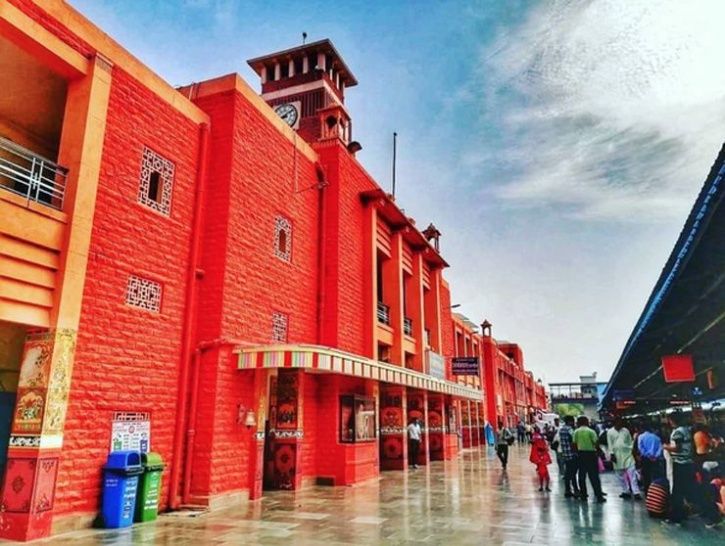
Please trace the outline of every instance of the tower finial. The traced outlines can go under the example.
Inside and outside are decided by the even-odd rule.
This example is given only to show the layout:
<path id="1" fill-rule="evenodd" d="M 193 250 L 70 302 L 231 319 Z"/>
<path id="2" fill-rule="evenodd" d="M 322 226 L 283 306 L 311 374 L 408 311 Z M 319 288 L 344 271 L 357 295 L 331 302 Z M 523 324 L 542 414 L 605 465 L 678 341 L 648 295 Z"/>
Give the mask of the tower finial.
<path id="1" fill-rule="evenodd" d="M 307 37 L 307 33 L 303 31 L 302 34 L 302 45 L 305 45 Z"/>

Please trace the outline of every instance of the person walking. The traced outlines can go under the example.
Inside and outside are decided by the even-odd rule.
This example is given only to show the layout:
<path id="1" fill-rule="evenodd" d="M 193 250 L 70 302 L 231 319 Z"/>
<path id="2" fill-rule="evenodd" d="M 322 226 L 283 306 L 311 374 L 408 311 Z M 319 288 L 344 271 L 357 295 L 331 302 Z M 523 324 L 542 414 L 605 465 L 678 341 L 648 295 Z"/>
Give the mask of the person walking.
<path id="1" fill-rule="evenodd" d="M 585 503 L 588 498 L 586 483 L 588 477 L 598 503 L 602 503 L 606 502 L 601 486 L 597 461 L 598 455 L 597 434 L 589 426 L 589 419 L 585 416 L 580 416 L 577 421 L 578 428 L 574 431 L 573 438 L 573 445 L 577 453 L 579 464 L 579 481 L 580 497 Z"/>
<path id="2" fill-rule="evenodd" d="M 580 497 L 580 495 L 577 479 L 577 472 L 578 468 L 577 455 L 573 446 L 574 420 L 574 416 L 564 416 L 564 423 L 560 428 L 558 434 L 559 444 L 557 454 L 563 460 L 565 469 L 564 476 L 565 498 Z"/>
<path id="3" fill-rule="evenodd" d="M 660 437 L 654 433 L 651 422 L 645 422 L 643 426 L 644 431 L 639 436 L 637 440 L 637 444 L 640 455 L 641 463 L 642 489 L 646 495 L 650 485 L 655 479 L 662 478 L 664 474 L 663 467 L 663 452 L 662 443 Z"/>
<path id="4" fill-rule="evenodd" d="M 669 418 L 673 430 L 670 437 L 670 443 L 662 447 L 671 455 L 672 463 L 672 488 L 670 514 L 667 523 L 680 524 L 686 517 L 684 501 L 686 500 L 695 506 L 699 504 L 696 496 L 692 433 L 686 419 L 682 413 L 672 413 Z"/>
<path id="5" fill-rule="evenodd" d="M 510 442 L 512 442 L 514 438 L 513 433 L 508 428 L 504 426 L 503 421 L 498 421 L 498 429 L 497 444 L 496 448 L 497 456 L 501 462 L 503 470 L 506 470 L 508 461 L 508 454 Z"/>
<path id="6" fill-rule="evenodd" d="M 525 440 L 525 435 L 526 429 L 525 425 L 523 421 L 519 421 L 518 425 L 517 426 L 517 440 L 518 444 L 523 444 Z"/>
<path id="7" fill-rule="evenodd" d="M 418 467 L 418 460 L 420 449 L 422 430 L 417 417 L 415 417 L 407 428 L 409 448 L 409 465 L 416 470 Z"/>
<path id="8" fill-rule="evenodd" d="M 559 433 L 561 426 L 559 417 L 554 419 L 553 434 L 550 443 L 551 448 L 555 453 L 558 470 L 561 477 L 563 479 L 565 475 L 565 465 L 564 460 L 560 451 L 560 440 Z"/>
<path id="9" fill-rule="evenodd" d="M 544 491 L 544 487 L 547 492 L 551 492 L 550 485 L 550 477 L 548 469 L 548 465 L 552 462 L 549 452 L 549 446 L 545 437 L 540 433 L 539 429 L 535 425 L 532 437 L 532 442 L 529 460 L 536 466 L 536 470 L 539 482 L 539 492 Z"/>
<path id="10" fill-rule="evenodd" d="M 613 468 L 619 479 L 622 490 L 620 498 L 640 500 L 642 499 L 638 486 L 633 451 L 633 442 L 631 434 L 621 418 L 617 417 L 614 421 L 613 426 L 607 431 L 607 442 L 609 447 Z"/>

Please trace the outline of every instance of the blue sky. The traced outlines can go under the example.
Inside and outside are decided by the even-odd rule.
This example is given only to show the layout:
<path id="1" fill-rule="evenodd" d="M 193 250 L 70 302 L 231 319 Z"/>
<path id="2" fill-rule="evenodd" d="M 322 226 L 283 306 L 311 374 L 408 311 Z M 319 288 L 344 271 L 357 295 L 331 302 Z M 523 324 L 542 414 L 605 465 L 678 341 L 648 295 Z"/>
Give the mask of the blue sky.
<path id="1" fill-rule="evenodd" d="M 521 343 L 528 368 L 546 381 L 565 381 L 595 370 L 606 379 L 614 366 L 725 136 L 725 33 L 718 27 L 725 18 L 725 4 L 717 0 L 480 1 L 246 2 L 227 0 L 71 0 L 72 4 L 174 86 L 237 71 L 256 88 L 258 84 L 245 59 L 299 44 L 304 30 L 312 40 L 330 37 L 360 82 L 345 98 L 363 151 L 357 156 L 383 186 L 389 189 L 392 131 L 399 132 L 398 203 L 424 227 L 432 220 L 442 232 L 441 249 L 452 267 L 447 273 L 459 310 L 478 323 L 488 317 L 496 337 Z"/>

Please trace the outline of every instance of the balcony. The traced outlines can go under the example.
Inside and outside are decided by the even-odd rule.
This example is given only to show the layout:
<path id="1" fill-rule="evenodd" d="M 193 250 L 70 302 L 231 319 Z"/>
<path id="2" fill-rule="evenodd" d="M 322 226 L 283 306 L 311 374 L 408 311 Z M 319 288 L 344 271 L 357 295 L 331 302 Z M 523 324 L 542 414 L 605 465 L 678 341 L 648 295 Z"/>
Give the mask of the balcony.
<path id="1" fill-rule="evenodd" d="M 47 159 L 40 156 L 6 138 L 0 137 L 0 188 L 24 197 L 29 201 L 33 201 L 62 211 L 68 170 Z"/>
<path id="2" fill-rule="evenodd" d="M 377 314 L 378 322 L 386 325 L 390 325 L 390 307 L 382 302 L 379 301 L 377 304 Z"/>
<path id="3" fill-rule="evenodd" d="M 412 318 L 404 317 L 404 334 L 412 337 L 413 333 L 413 322 Z"/>

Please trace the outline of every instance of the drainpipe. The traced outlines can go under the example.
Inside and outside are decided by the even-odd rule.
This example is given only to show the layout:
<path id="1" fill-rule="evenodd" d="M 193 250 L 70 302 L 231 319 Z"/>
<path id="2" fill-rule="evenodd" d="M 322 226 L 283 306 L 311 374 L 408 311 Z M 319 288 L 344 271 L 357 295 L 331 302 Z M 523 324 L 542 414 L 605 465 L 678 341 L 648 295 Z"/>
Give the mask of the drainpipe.
<path id="1" fill-rule="evenodd" d="M 178 410 L 175 429 L 168 504 L 171 509 L 177 509 L 179 505 L 179 482 L 183 457 L 183 440 L 187 409 L 186 401 L 189 384 L 189 368 L 191 361 L 196 318 L 196 307 L 198 280 L 202 272 L 198 269 L 202 232 L 203 210 L 206 188 L 206 177 L 209 134 L 209 126 L 206 122 L 200 125 L 200 136 L 197 165 L 196 190 L 189 262 L 185 303 L 185 311 L 182 338 L 182 351 L 180 363 L 180 372 L 177 405 Z"/>
<path id="2" fill-rule="evenodd" d="M 325 194 L 325 188 L 328 184 L 323 172 L 321 165 L 317 164 L 318 174 L 319 178 L 318 185 L 318 302 L 317 317 L 318 321 L 317 330 L 317 339 L 318 345 L 322 345 L 322 338 L 324 323 L 324 313 L 326 301 L 325 271 L 326 249 Z"/>
<path id="3" fill-rule="evenodd" d="M 189 397 L 187 427 L 185 437 L 186 437 L 185 456 L 183 460 L 183 473 L 181 503 L 186 506 L 190 503 L 191 493 L 191 478 L 194 449 L 195 430 L 198 405 L 199 381 L 200 377 L 201 359 L 202 354 L 209 349 L 215 348 L 226 345 L 237 346 L 243 345 L 243 341 L 232 339 L 221 338 L 214 340 L 200 343 L 193 352 L 192 360 L 191 381 L 191 390 Z"/>

